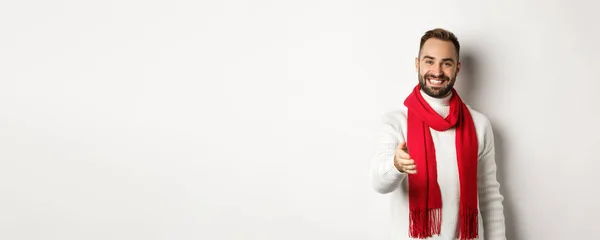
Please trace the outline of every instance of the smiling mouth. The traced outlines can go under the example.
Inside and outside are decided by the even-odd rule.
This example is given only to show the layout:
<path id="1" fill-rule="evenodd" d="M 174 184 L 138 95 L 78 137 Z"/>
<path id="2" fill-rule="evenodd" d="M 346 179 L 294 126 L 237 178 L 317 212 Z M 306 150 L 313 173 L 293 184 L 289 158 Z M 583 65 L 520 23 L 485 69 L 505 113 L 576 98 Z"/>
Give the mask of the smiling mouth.
<path id="1" fill-rule="evenodd" d="M 429 84 L 429 85 L 434 86 L 443 86 L 443 83 L 447 80 L 434 79 L 428 78 L 427 81 Z"/>

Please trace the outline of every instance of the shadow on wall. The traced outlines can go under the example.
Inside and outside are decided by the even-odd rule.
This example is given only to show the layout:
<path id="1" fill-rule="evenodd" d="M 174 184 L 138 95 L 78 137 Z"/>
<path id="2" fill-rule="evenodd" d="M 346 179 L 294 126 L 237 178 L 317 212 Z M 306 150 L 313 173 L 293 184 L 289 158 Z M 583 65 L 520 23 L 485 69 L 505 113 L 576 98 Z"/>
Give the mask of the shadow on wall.
<path id="1" fill-rule="evenodd" d="M 479 73 L 483 68 L 480 63 L 482 55 L 478 55 L 475 51 L 470 51 L 467 49 L 461 51 L 462 68 L 457 79 L 456 88 L 464 102 L 479 111 L 485 114 L 485 110 L 478 103 L 477 98 L 484 97 L 478 93 L 487 86 L 486 81 L 490 80 Z M 519 235 L 516 228 L 518 216 L 513 207 L 513 200 L 506 190 L 505 180 L 509 178 L 509 175 L 505 168 L 505 144 L 505 140 L 503 131 L 499 126 L 494 124 L 494 119 L 490 119 L 494 132 L 496 152 L 497 174 L 497 178 L 501 185 L 500 189 L 501 193 L 504 197 L 504 209 L 506 228 L 506 238 L 509 240 L 519 240 Z"/>
<path id="2" fill-rule="evenodd" d="M 460 61 L 462 62 L 462 66 L 455 87 L 464 102 L 472 107 L 477 110 L 481 109 L 479 105 L 476 96 L 479 91 L 481 82 L 486 80 L 480 78 L 479 70 L 481 70 L 477 68 L 481 68 L 480 64 L 477 62 L 478 58 L 473 51 L 469 51 L 465 49 L 461 51 Z"/>

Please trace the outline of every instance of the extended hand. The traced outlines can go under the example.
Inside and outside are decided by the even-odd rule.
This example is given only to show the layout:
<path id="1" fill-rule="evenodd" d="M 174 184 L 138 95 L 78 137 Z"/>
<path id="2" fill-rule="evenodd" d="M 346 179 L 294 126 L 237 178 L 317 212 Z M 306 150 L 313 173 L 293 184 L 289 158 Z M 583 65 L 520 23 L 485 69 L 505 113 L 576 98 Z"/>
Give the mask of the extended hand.
<path id="1" fill-rule="evenodd" d="M 406 146 L 406 142 L 401 142 L 396 149 L 394 159 L 394 164 L 395 166 L 400 172 L 405 173 L 412 174 L 416 174 L 416 168 L 415 161 L 412 159 L 408 153 L 408 150 Z"/>

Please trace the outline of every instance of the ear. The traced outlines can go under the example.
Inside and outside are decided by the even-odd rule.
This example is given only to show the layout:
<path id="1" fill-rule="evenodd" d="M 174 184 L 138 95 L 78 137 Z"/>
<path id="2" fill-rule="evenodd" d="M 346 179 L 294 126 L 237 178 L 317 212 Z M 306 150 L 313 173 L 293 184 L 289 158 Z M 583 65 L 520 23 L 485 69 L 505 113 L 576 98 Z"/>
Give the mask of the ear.
<path id="1" fill-rule="evenodd" d="M 456 74 L 455 74 L 457 77 L 461 69 L 462 64 L 463 63 L 459 61 L 457 64 Z"/>
<path id="2" fill-rule="evenodd" d="M 416 72 L 419 73 L 419 67 L 420 63 L 418 57 L 415 57 L 415 64 Z"/>

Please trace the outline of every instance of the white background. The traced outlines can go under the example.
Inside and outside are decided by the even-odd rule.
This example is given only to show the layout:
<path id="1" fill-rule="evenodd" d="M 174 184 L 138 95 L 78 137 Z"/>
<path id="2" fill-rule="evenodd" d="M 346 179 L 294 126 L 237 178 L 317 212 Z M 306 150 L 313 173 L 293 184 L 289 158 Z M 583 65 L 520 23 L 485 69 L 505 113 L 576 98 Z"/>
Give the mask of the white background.
<path id="1" fill-rule="evenodd" d="M 348 240 L 387 239 L 390 229 L 389 198 L 372 190 L 368 181 L 368 160 L 373 153 L 382 113 L 398 108 L 417 81 L 414 63 L 420 37 L 426 30 L 440 26 L 456 33 L 462 45 L 463 71 L 456 86 L 464 100 L 491 119 L 495 132 L 501 191 L 505 196 L 508 239 L 598 239 L 599 191 L 599 109 L 598 105 L 600 36 L 598 5 L 590 1 L 393 1 L 389 0 L 219 1 L 37 1 L 3 1 L 0 5 L 0 239 L 58 239 L 62 240 L 89 239 L 343 239 Z"/>

